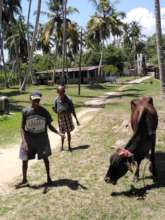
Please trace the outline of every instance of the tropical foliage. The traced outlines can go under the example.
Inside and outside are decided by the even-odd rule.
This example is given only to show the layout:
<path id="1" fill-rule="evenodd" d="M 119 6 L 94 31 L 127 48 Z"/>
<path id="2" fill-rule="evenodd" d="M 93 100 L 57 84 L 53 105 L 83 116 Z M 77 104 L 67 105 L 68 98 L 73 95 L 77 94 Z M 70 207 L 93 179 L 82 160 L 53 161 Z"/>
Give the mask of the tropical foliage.
<path id="1" fill-rule="evenodd" d="M 1 26 L 0 31 L 1 58 L 0 61 L 3 71 L 3 78 L 5 75 L 5 82 L 11 82 L 12 76 L 18 75 L 18 80 L 16 83 L 20 82 L 19 78 L 22 76 L 26 77 L 25 82 L 29 79 L 30 73 L 33 80 L 33 72 L 53 68 L 61 68 L 64 63 L 66 67 L 69 67 L 83 65 L 85 66 L 90 65 L 105 65 L 107 66 L 112 65 L 116 67 L 121 75 L 125 67 L 135 69 L 137 53 L 145 53 L 148 63 L 157 65 L 156 48 L 156 40 L 155 35 L 148 38 L 142 35 L 142 28 L 137 22 L 127 23 L 124 22 L 125 13 L 118 11 L 112 3 L 108 0 L 89 0 L 89 4 L 93 5 L 94 11 L 86 25 L 83 29 L 71 18 L 73 13 L 80 13 L 77 9 L 69 6 L 67 1 L 66 11 L 64 5 L 65 0 L 48 0 L 47 5 L 47 11 L 41 11 L 42 0 L 38 0 L 38 8 L 36 11 L 36 22 L 34 26 L 31 25 L 31 7 L 33 0 L 28 0 L 29 6 L 27 20 L 22 13 L 21 0 L 4 0 L 2 5 L 0 5 L 0 22 Z M 4 63 L 4 50 L 8 51 L 8 61 Z M 43 15 L 46 16 L 45 22 L 41 23 L 40 19 Z M 165 45 L 165 39 L 163 36 L 163 49 Z M 66 22 L 64 26 L 64 19 L 66 16 Z M 63 53 L 65 47 L 66 54 Z M 80 61 L 80 52 L 81 54 L 81 64 Z M 64 32 L 65 34 L 65 42 L 64 39 Z"/>

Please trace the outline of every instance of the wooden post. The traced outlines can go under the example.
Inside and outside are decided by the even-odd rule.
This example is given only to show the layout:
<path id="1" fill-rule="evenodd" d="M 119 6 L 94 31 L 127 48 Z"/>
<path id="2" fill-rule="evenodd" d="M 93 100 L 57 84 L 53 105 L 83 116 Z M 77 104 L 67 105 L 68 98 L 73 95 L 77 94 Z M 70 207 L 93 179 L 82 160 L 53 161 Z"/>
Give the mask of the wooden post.
<path id="1" fill-rule="evenodd" d="M 82 34 L 83 36 L 82 32 L 82 28 L 81 27 L 80 38 L 80 51 L 79 64 L 79 78 L 78 82 L 79 80 L 78 85 L 78 94 L 80 97 L 81 89 L 81 69 L 82 55 Z"/>

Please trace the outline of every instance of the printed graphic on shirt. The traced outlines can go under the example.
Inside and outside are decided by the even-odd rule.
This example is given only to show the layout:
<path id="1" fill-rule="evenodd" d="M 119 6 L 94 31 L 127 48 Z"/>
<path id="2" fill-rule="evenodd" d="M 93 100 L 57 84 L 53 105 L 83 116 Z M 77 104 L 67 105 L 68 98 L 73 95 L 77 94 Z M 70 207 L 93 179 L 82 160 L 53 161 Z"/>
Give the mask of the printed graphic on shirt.
<path id="1" fill-rule="evenodd" d="M 30 132 L 31 133 L 40 133 L 45 132 L 46 120 L 47 119 L 39 115 L 32 115 L 28 117 L 26 121 L 26 125 L 25 127 L 26 131 Z"/>

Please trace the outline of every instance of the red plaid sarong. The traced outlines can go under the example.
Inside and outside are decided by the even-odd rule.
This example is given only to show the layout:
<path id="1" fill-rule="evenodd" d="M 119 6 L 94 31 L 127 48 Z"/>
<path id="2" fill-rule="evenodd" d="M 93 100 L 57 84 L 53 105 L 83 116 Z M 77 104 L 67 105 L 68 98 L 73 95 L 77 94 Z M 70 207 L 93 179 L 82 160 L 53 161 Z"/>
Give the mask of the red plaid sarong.
<path id="1" fill-rule="evenodd" d="M 68 113 L 62 113 L 58 115 L 58 119 L 59 127 L 60 132 L 64 133 L 66 132 L 70 132 L 74 130 L 74 126 L 72 118 L 72 115 Z"/>

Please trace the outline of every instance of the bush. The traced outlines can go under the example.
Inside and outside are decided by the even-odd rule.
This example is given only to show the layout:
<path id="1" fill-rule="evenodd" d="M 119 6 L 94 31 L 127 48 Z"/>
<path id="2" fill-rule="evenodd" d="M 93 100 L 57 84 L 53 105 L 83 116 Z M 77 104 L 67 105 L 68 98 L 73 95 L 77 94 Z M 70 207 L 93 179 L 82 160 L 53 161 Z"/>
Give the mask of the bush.
<path id="1" fill-rule="evenodd" d="M 119 72 L 119 70 L 116 66 L 112 65 L 105 65 L 103 69 L 103 70 L 106 74 L 110 74 L 115 75 Z"/>

